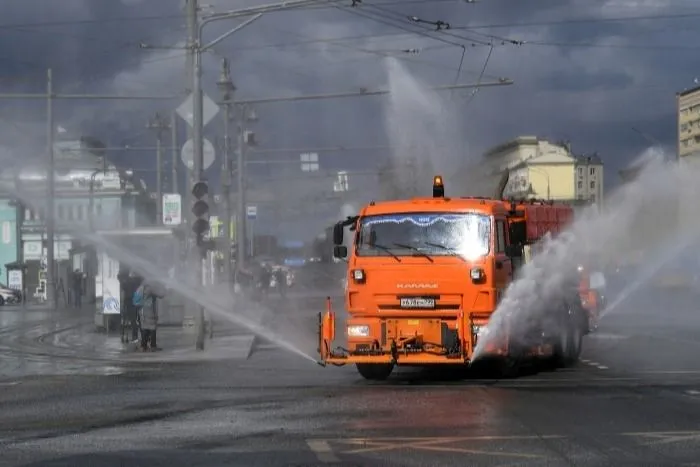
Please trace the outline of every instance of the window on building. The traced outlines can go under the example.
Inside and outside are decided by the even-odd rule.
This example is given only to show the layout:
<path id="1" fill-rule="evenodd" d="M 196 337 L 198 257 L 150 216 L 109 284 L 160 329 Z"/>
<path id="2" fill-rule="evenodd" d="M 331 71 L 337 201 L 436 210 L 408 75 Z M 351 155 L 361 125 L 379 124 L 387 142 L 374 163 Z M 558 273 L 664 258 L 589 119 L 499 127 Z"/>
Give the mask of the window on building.
<path id="1" fill-rule="evenodd" d="M 76 220 L 81 221 L 84 219 L 84 206 L 82 205 L 78 205 L 77 207 Z"/>
<path id="2" fill-rule="evenodd" d="M 578 170 L 578 174 L 579 176 L 583 176 L 584 175 L 584 171 L 583 167 L 579 167 Z"/>
<path id="3" fill-rule="evenodd" d="M 594 176 L 596 172 L 595 167 L 591 167 L 589 171 L 589 174 L 592 176 Z"/>
<path id="4" fill-rule="evenodd" d="M 33 213 L 30 209 L 26 208 L 25 207 L 24 214 L 24 219 L 25 221 L 29 221 L 33 220 Z"/>
<path id="5" fill-rule="evenodd" d="M 74 219 L 74 206 L 72 205 L 68 205 L 66 206 L 67 216 L 67 220 L 69 221 L 73 221 Z"/>
<path id="6" fill-rule="evenodd" d="M 578 183 L 578 189 L 581 190 L 583 189 L 583 183 L 584 182 L 580 181 Z"/>
<path id="7" fill-rule="evenodd" d="M 98 216 L 96 217 L 100 217 L 102 213 L 102 207 L 101 203 L 96 203 L 95 206 L 95 214 Z"/>
<path id="8" fill-rule="evenodd" d="M 590 189 L 593 189 L 591 190 L 595 189 L 595 181 L 591 181 L 590 184 Z"/>
<path id="9" fill-rule="evenodd" d="M 506 242 L 505 235 L 506 237 L 505 230 L 505 222 L 501 220 L 496 220 L 496 244 L 495 253 L 501 253 L 505 252 L 505 246 Z"/>
<path id="10" fill-rule="evenodd" d="M 57 210 L 57 216 L 59 220 L 61 220 L 65 219 L 65 209 L 64 205 L 58 205 Z"/>
<path id="11" fill-rule="evenodd" d="M 685 123 L 681 125 L 680 128 L 681 131 L 687 131 L 688 129 L 688 125 L 689 124 Z"/>

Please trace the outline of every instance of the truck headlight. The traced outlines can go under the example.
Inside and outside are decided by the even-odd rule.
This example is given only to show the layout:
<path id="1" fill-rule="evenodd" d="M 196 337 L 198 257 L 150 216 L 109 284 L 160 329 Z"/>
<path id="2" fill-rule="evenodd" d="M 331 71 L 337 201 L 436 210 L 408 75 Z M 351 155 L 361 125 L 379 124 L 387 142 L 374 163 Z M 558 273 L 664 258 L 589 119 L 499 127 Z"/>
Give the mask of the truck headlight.
<path id="1" fill-rule="evenodd" d="M 370 333 L 370 328 L 366 325 L 351 325 L 347 327 L 347 333 L 348 337 L 369 337 Z"/>
<path id="2" fill-rule="evenodd" d="M 483 280 L 484 273 L 482 269 L 480 268 L 472 268 L 470 271 L 470 276 L 472 280 L 472 281 L 476 282 L 481 280 L 482 278 Z"/>

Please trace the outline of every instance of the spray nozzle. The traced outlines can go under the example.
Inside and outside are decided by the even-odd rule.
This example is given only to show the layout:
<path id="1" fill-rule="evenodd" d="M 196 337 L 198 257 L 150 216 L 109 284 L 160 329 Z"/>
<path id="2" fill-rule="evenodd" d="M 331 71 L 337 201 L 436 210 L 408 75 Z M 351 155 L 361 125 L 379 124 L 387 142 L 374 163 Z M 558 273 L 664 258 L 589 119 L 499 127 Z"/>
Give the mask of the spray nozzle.
<path id="1" fill-rule="evenodd" d="M 319 360 L 315 362 L 317 363 L 317 364 L 323 367 L 326 367 L 326 362 Z"/>

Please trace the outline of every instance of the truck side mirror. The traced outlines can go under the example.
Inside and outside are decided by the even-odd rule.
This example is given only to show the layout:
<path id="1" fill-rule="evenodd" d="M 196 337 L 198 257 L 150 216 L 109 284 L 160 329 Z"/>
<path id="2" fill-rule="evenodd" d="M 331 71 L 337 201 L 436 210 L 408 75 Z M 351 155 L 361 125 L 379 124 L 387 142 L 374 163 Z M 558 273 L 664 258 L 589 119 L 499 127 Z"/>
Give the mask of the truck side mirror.
<path id="1" fill-rule="evenodd" d="M 521 245 L 511 244 L 510 245 L 506 245 L 505 250 L 505 254 L 509 257 L 513 258 L 514 257 L 522 257 L 522 253 L 523 253 Z"/>
<path id="2" fill-rule="evenodd" d="M 333 251 L 334 257 L 342 259 L 347 257 L 347 247 L 343 245 L 335 245 Z"/>
<path id="3" fill-rule="evenodd" d="M 341 222 L 334 225 L 333 234 L 333 241 L 334 245 L 342 245 L 343 243 L 344 231 L 343 232 L 344 227 Z"/>

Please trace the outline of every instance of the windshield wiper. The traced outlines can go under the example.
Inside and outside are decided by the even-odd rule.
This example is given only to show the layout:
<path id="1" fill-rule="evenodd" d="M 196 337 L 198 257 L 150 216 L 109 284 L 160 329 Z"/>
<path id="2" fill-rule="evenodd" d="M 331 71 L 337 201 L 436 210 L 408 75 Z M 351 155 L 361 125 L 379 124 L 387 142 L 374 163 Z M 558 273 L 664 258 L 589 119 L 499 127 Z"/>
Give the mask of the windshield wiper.
<path id="1" fill-rule="evenodd" d="M 426 258 L 431 262 L 435 262 L 431 256 L 414 246 L 398 243 L 393 243 L 393 245 L 402 248 L 411 250 L 417 253 L 417 255 L 422 256 Z"/>
<path id="2" fill-rule="evenodd" d="M 383 245 L 373 244 L 369 246 L 373 247 L 371 248 L 376 248 L 378 249 L 386 252 L 395 259 L 398 261 L 396 262 L 401 262 L 401 260 L 398 255 L 392 252 L 390 248 Z"/>
<path id="3" fill-rule="evenodd" d="M 453 254 L 461 259 L 466 262 L 466 259 L 460 255 L 458 253 L 454 248 L 448 247 L 444 245 L 430 242 L 424 242 L 424 244 L 433 247 L 441 249 L 449 252 Z"/>

